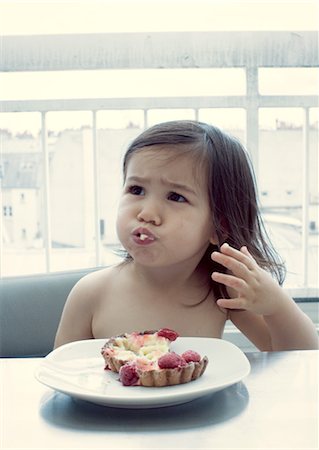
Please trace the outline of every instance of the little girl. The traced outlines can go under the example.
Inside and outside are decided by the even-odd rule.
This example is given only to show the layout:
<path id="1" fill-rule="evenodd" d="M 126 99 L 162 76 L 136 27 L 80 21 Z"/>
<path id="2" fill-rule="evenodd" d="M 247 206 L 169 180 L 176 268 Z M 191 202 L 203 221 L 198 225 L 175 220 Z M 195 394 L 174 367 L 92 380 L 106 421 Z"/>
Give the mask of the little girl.
<path id="1" fill-rule="evenodd" d="M 174 121 L 156 125 L 146 130 L 132 142 L 123 160 L 124 186 L 118 210 L 117 225 L 118 236 L 127 253 L 123 263 L 102 269 L 83 277 L 75 286 L 68 297 L 56 336 L 55 347 L 76 340 L 109 337 L 127 332 L 167 328 L 175 329 L 181 336 L 222 337 L 226 319 L 230 320 L 262 351 L 318 348 L 318 337 L 313 324 L 281 287 L 284 276 L 283 266 L 266 238 L 258 208 L 253 174 L 246 151 L 237 140 L 211 125 L 193 121 Z"/>

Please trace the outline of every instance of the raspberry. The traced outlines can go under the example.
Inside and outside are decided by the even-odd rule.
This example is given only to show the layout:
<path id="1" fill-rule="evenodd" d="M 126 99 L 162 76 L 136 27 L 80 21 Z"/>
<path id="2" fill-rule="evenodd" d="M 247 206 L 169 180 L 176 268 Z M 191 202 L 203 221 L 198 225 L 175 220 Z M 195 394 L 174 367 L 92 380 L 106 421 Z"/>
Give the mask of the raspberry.
<path id="1" fill-rule="evenodd" d="M 178 333 L 172 330 L 167 328 L 162 328 L 164 329 L 160 329 L 157 333 L 158 336 L 161 336 L 166 338 L 172 341 L 176 340 L 179 335 Z"/>
<path id="2" fill-rule="evenodd" d="M 192 350 L 187 350 L 181 355 L 182 357 L 187 363 L 192 362 L 200 362 L 201 358 L 201 356 L 196 352 Z"/>
<path id="3" fill-rule="evenodd" d="M 139 382 L 139 377 L 135 366 L 129 364 L 125 364 L 125 365 L 121 367 L 119 372 L 120 380 L 124 386 L 128 386 L 135 385 Z"/>
<path id="4" fill-rule="evenodd" d="M 180 366 L 185 366 L 186 364 L 185 360 L 180 356 L 174 352 L 170 352 L 165 354 L 158 359 L 158 365 L 160 369 L 173 368 L 182 367 Z"/>

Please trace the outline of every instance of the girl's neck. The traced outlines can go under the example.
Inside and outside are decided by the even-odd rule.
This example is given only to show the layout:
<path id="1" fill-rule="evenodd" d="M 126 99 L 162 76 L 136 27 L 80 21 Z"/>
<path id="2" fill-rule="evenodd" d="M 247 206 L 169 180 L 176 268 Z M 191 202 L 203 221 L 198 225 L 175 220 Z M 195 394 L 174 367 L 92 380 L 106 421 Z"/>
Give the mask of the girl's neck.
<path id="1" fill-rule="evenodd" d="M 179 292 L 182 290 L 193 289 L 197 289 L 206 285 L 205 278 L 206 278 L 201 271 L 197 268 L 178 265 L 179 266 L 171 266 L 163 268 L 152 268 L 139 265 L 132 261 L 129 268 L 134 279 L 144 284 L 146 288 L 158 291 L 175 292 L 173 291 Z"/>

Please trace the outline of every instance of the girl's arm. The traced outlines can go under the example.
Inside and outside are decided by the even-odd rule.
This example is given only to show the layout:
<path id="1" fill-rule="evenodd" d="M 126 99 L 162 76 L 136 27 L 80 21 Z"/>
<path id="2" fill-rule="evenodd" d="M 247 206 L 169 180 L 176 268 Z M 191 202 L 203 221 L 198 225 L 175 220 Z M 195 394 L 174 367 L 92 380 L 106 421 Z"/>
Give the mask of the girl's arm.
<path id="1" fill-rule="evenodd" d="M 239 251 L 226 244 L 222 244 L 221 251 L 212 253 L 212 259 L 226 267 L 230 273 L 224 274 L 215 271 L 211 276 L 214 281 L 222 283 L 228 288 L 232 298 L 228 299 L 218 299 L 217 304 L 221 307 L 230 309 L 230 317 L 235 324 L 256 346 L 262 350 L 318 349 L 318 336 L 314 324 L 300 309 L 297 305 L 267 272 L 258 266 L 256 262 L 244 246 Z M 232 311 L 236 308 L 245 311 Z"/>
<path id="2" fill-rule="evenodd" d="M 91 325 L 92 323 L 92 301 L 90 301 L 92 295 L 89 288 L 91 284 L 87 281 L 87 277 L 84 277 L 76 284 L 70 293 L 66 301 L 56 335 L 54 345 L 55 348 L 67 343 L 80 340 L 93 338 Z"/>

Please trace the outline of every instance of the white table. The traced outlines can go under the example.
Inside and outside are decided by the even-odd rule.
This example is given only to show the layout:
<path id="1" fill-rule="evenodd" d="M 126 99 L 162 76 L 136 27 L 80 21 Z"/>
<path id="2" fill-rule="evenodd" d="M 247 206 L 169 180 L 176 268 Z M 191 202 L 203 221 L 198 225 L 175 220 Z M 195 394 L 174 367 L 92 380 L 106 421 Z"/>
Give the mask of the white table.
<path id="1" fill-rule="evenodd" d="M 45 387 L 34 378 L 34 372 L 41 359 L 25 358 L 0 359 L 1 393 L 1 449 L 184 449 L 240 449 L 318 449 L 318 361 L 319 351 L 291 351 L 293 352 L 247 353 L 252 369 L 248 377 L 241 382 L 216 393 L 183 405 L 147 410 L 130 410 L 104 407 L 74 399 Z"/>

